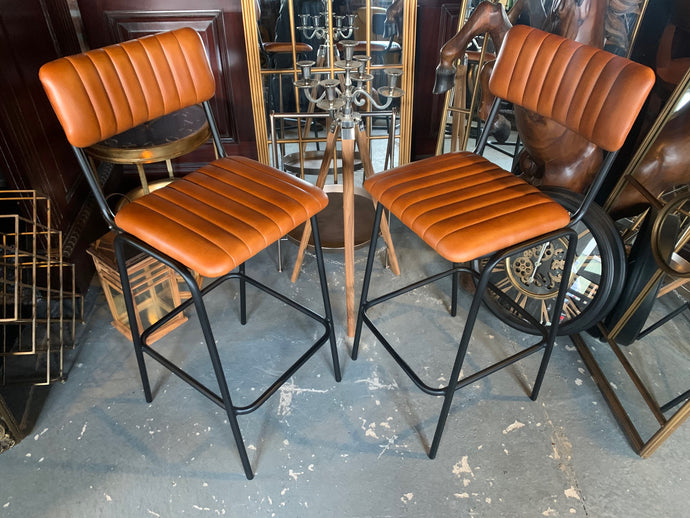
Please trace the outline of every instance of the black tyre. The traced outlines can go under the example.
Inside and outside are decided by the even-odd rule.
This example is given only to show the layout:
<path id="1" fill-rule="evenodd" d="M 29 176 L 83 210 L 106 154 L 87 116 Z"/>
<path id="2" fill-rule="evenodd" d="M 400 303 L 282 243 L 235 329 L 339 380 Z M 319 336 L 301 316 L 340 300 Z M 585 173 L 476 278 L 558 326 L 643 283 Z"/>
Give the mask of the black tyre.
<path id="1" fill-rule="evenodd" d="M 592 204 L 578 225 L 579 236 L 575 261 L 566 298 L 560 318 L 559 335 L 571 335 L 587 329 L 604 318 L 615 304 L 621 293 L 625 279 L 626 258 L 622 241 L 611 218 L 597 204 Z M 539 321 L 548 325 L 561 279 L 561 270 L 566 248 L 563 240 L 557 240 L 548 244 L 545 250 L 535 249 L 509 257 L 497 266 L 492 273 L 491 281 L 525 309 Z M 498 298 L 487 292 L 484 300 L 489 309 L 508 325 L 526 333 L 535 334 L 533 327 L 515 314 L 507 305 L 501 304 Z M 582 196 L 561 188 L 545 187 L 541 189 L 571 212 L 578 209 Z"/>
<path id="2" fill-rule="evenodd" d="M 645 217 L 628 258 L 627 276 L 624 290 L 605 320 L 606 326 L 610 333 L 628 310 L 659 268 L 660 261 L 654 256 L 658 254 L 665 264 L 670 259 L 679 230 L 679 219 L 674 213 L 663 219 L 663 225 L 657 225 L 659 218 L 656 210 L 651 210 Z M 636 341 L 639 334 L 648 319 L 660 288 L 663 282 L 662 277 L 649 291 L 638 308 L 628 319 L 615 337 L 617 345 L 629 345 Z M 654 253 L 652 243 L 655 238 L 657 242 L 657 254 Z"/>

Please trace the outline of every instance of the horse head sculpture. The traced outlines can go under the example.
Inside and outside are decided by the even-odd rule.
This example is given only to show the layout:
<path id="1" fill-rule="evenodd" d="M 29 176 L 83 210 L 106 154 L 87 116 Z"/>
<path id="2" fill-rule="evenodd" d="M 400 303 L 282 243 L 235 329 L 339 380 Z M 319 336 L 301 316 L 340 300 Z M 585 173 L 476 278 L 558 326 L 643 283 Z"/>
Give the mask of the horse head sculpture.
<path id="1" fill-rule="evenodd" d="M 625 31 L 621 29 L 621 13 L 629 12 L 638 7 L 641 0 L 554 0 L 547 13 L 541 0 L 518 0 L 508 13 L 500 3 L 484 1 L 477 6 L 460 30 L 440 50 L 433 93 L 444 93 L 453 87 L 456 73 L 455 63 L 464 57 L 467 47 L 476 36 L 487 33 L 496 51 L 500 49 L 505 35 L 510 28 L 519 21 L 595 47 L 603 47 L 605 38 L 627 44 Z M 524 147 L 516 163 L 516 171 L 534 184 L 564 187 L 581 193 L 589 184 L 602 159 L 602 152 L 597 147 L 554 122 L 521 109 L 515 109 L 516 127 Z M 648 164 L 647 169 L 655 173 L 648 178 L 656 195 L 680 179 L 678 172 Z M 493 100 L 488 95 L 488 89 L 483 88 L 479 116 L 484 119 Z M 627 208 L 639 205 L 638 201 L 626 197 L 617 208 L 619 214 L 625 213 Z M 492 65 L 490 57 L 480 73 L 489 77 Z M 677 5 L 686 3 L 678 0 Z"/>

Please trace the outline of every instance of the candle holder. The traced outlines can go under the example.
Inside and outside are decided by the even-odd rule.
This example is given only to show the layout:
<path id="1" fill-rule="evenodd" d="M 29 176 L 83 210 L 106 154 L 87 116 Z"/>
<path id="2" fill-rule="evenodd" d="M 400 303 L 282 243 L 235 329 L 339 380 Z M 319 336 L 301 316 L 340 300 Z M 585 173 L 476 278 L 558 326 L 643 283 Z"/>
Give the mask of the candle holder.
<path id="1" fill-rule="evenodd" d="M 338 71 L 335 78 L 318 79 L 311 74 L 315 61 L 307 60 L 297 62 L 302 75 L 293 83 L 313 105 L 328 112 L 331 120 L 322 162 L 316 184 L 319 188 L 324 188 L 330 163 L 335 155 L 337 138 L 340 133 L 342 152 L 342 190 L 347 326 L 347 336 L 354 336 L 355 323 L 354 278 L 355 205 L 354 168 L 355 146 L 359 148 L 365 178 L 374 174 L 362 117 L 385 112 L 394 100 L 403 96 L 405 92 L 396 85 L 403 71 L 396 69 L 386 69 L 386 85 L 375 90 L 376 96 L 368 91 L 374 76 L 366 71 L 371 56 L 354 56 L 356 42 L 344 39 L 340 44 L 343 49 L 344 60 L 338 59 L 334 64 Z M 390 268 L 397 276 L 399 268 L 387 222 L 383 220 L 381 226 L 381 231 L 387 245 Z M 293 283 L 298 275 L 311 232 L 311 228 L 307 222 L 303 233 L 292 276 Z M 389 138 L 392 139 L 395 126 L 396 111 L 392 110 L 386 114 L 391 116 L 391 128 Z M 369 103 L 380 112 L 361 112 L 357 109 Z M 322 88 L 322 93 L 316 97 L 317 87 Z"/>
<path id="2" fill-rule="evenodd" d="M 311 60 L 298 61 L 297 65 L 301 70 L 301 77 L 293 83 L 303 93 L 309 102 L 321 109 L 329 112 L 334 123 L 341 126 L 343 132 L 342 139 L 354 139 L 354 126 L 361 121 L 361 117 L 356 108 L 364 106 L 368 102 L 379 110 L 385 110 L 390 106 L 393 100 L 404 96 L 404 91 L 396 85 L 403 72 L 399 69 L 385 69 L 387 84 L 376 90 L 379 98 L 384 98 L 385 102 L 381 102 L 368 91 L 368 85 L 373 81 L 374 76 L 366 71 L 371 56 L 354 56 L 355 42 L 350 40 L 346 40 L 339 43 L 343 48 L 344 59 L 335 62 L 335 66 L 342 71 L 340 79 L 330 78 L 320 80 L 312 76 L 311 70 L 315 63 Z M 316 86 L 320 86 L 323 90 L 320 96 L 314 97 L 313 93 Z"/>
<path id="3" fill-rule="evenodd" d="M 300 25 L 296 27 L 307 39 L 313 39 L 328 40 L 331 33 L 328 21 L 328 12 L 324 11 L 317 15 L 301 14 L 298 15 Z M 342 39 L 346 39 L 352 36 L 353 32 L 356 28 L 355 23 L 356 15 L 352 14 L 341 16 L 339 15 L 333 16 L 333 25 L 332 30 L 333 41 L 337 41 Z"/>

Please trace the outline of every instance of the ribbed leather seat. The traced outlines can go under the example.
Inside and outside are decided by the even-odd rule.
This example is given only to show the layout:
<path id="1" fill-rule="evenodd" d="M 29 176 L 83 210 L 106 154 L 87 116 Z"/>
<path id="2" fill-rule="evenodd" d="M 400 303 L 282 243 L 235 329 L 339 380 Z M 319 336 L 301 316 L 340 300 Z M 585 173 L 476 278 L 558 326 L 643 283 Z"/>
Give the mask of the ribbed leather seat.
<path id="1" fill-rule="evenodd" d="M 373 176 L 364 183 L 365 188 L 397 217 L 443 257 L 452 262 L 464 262 L 566 226 L 570 220 L 570 214 L 560 205 L 534 187 L 482 157 L 469 152 L 456 152 L 415 162 Z"/>
<path id="2" fill-rule="evenodd" d="M 270 54 L 291 53 L 293 48 L 292 42 L 284 42 L 278 41 L 276 42 L 264 42 L 263 47 L 264 51 Z M 300 42 L 295 42 L 294 47 L 297 54 L 309 52 L 313 50 L 312 46 L 306 43 Z"/>
<path id="3" fill-rule="evenodd" d="M 205 277 L 216 277 L 229 272 L 304 222 L 327 206 L 328 198 L 322 190 L 291 175 L 283 174 L 268 166 L 264 166 L 244 157 L 226 157 L 210 163 L 163 188 L 154 191 L 149 195 L 124 206 L 115 216 L 115 221 L 120 228 L 146 242 Z"/>

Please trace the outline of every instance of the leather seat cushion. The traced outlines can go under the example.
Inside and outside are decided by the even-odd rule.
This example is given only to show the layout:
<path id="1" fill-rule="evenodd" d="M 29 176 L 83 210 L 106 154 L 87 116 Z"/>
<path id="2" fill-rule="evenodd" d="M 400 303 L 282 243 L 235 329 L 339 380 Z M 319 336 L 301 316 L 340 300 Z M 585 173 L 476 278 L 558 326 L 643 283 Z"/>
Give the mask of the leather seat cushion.
<path id="1" fill-rule="evenodd" d="M 115 221 L 120 228 L 177 260 L 204 277 L 216 277 L 229 272 L 304 222 L 327 206 L 328 198 L 322 190 L 296 177 L 243 157 L 229 157 L 219 159 L 125 206 L 116 214 Z"/>
<path id="2" fill-rule="evenodd" d="M 374 175 L 364 183 L 365 188 L 403 223 L 446 259 L 453 262 L 469 261 L 551 231 L 565 227 L 570 221 L 569 213 L 560 205 L 534 187 L 479 155 L 463 151 L 428 158 Z"/>
<path id="3" fill-rule="evenodd" d="M 265 52 L 272 54 L 285 53 L 292 53 L 292 42 L 266 42 L 263 46 Z M 310 52 L 313 50 L 312 46 L 306 43 L 300 42 L 295 42 L 295 52 L 299 54 L 300 53 Z"/>

